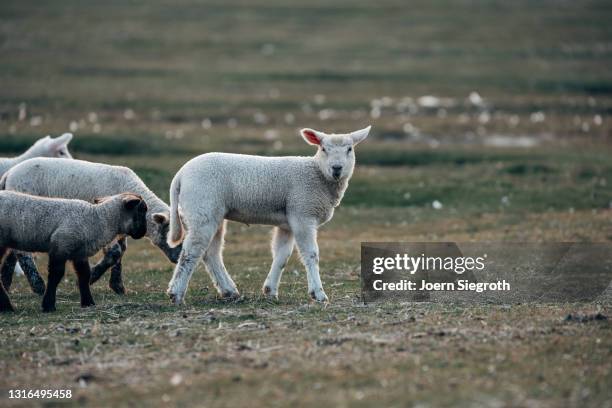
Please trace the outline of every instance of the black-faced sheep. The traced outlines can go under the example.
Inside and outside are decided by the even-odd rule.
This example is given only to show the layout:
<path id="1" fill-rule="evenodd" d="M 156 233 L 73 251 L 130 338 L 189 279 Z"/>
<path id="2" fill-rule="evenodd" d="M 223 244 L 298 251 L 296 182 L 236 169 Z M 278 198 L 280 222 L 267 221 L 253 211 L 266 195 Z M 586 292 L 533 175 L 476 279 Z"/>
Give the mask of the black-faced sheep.
<path id="1" fill-rule="evenodd" d="M 145 201 L 138 195 L 125 193 L 101 199 L 95 204 L 77 200 L 43 198 L 10 191 L 0 191 L 0 260 L 9 249 L 30 252 L 45 252 L 49 254 L 49 271 L 47 288 L 43 297 L 42 308 L 44 312 L 55 311 L 56 288 L 64 275 L 66 262 L 71 260 L 77 273 L 82 307 L 94 305 L 89 286 L 90 270 L 88 259 L 118 237 L 128 235 L 138 240 L 146 234 L 147 224 L 147 207 Z M 0 284 L 0 311 L 10 311 L 14 310 L 4 286 Z"/>

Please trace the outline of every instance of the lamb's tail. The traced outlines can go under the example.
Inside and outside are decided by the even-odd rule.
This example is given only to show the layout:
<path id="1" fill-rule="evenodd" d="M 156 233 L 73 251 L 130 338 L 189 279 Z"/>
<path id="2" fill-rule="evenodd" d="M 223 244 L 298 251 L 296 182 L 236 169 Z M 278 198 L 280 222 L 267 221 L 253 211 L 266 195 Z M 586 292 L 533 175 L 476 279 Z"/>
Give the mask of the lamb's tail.
<path id="1" fill-rule="evenodd" d="M 170 189 L 170 225 L 167 240 L 169 247 L 173 248 L 179 245 L 183 241 L 184 235 L 184 230 L 179 211 L 180 176 L 178 174 L 172 181 Z"/>

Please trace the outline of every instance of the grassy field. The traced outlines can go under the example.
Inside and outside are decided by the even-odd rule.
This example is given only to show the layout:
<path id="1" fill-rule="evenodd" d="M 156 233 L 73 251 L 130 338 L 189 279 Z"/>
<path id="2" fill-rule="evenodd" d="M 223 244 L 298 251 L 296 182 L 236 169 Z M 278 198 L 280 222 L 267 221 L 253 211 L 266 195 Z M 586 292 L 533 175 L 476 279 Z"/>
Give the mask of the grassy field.
<path id="1" fill-rule="evenodd" d="M 75 397 L 66 404 L 100 406 L 420 406 L 612 407 L 612 332 L 609 320 L 566 320 L 567 315 L 610 317 L 612 302 L 608 297 L 593 303 L 452 306 L 428 303 L 363 304 L 360 300 L 359 251 L 361 241 L 512 241 L 517 242 L 612 241 L 612 119 L 612 5 L 605 1 L 433 1 L 316 1 L 302 2 L 256 1 L 42 2 L 5 0 L 0 7 L 0 154 L 8 157 L 26 149 L 37 138 L 70 130 L 76 135 L 70 147 L 76 158 L 131 166 L 164 201 L 174 172 L 189 158 L 209 150 L 276 155 L 313 153 L 297 134 L 301 127 L 342 132 L 373 125 L 371 137 L 357 149 L 357 170 L 335 218 L 320 231 L 322 280 L 332 303 L 326 306 L 308 303 L 305 274 L 295 253 L 285 271 L 278 302 L 267 301 L 259 293 L 270 264 L 268 228 L 230 223 L 224 260 L 244 297 L 235 303 L 219 301 L 203 266 L 193 276 L 185 306 L 173 308 L 164 293 L 173 268 L 148 241 L 130 242 L 124 265 L 127 296 L 118 297 L 101 281 L 92 288 L 97 307 L 80 310 L 74 275 L 69 272 L 58 293 L 58 313 L 42 315 L 39 298 L 30 292 L 24 279 L 16 279 L 11 295 L 18 312 L 0 317 L 0 406 L 30 406 L 32 401 L 8 400 L 8 389 L 71 389 Z M 444 208 L 431 208 L 436 199 Z"/>

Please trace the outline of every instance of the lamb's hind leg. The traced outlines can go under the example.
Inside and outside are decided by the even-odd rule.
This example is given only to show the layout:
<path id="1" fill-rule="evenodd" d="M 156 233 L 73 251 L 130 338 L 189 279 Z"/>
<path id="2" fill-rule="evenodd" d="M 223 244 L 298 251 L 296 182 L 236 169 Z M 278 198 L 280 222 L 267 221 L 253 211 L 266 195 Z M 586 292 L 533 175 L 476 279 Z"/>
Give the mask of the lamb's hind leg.
<path id="1" fill-rule="evenodd" d="M 225 299 L 234 299 L 239 298 L 240 295 L 234 282 L 224 266 L 222 255 L 226 222 L 223 221 L 214 236 L 210 244 L 203 257 L 203 260 L 215 287 L 220 295 Z"/>
<path id="2" fill-rule="evenodd" d="M 276 299 L 278 295 L 278 288 L 283 270 L 287 262 L 293 251 L 294 245 L 294 238 L 291 231 L 275 227 L 274 229 L 272 241 L 272 248 L 273 262 L 269 273 L 263 285 L 263 294 Z"/>
<path id="3" fill-rule="evenodd" d="M 183 302 L 189 281 L 200 259 L 202 258 L 218 228 L 221 220 L 214 222 L 208 221 L 199 225 L 190 225 L 185 238 L 177 266 L 176 266 L 171 280 L 168 287 L 167 293 L 174 304 L 178 305 Z"/>
<path id="4" fill-rule="evenodd" d="M 10 312 L 15 310 L 11 302 L 7 292 L 2 282 L 0 282 L 0 312 Z M 7 248 L 0 248 L 0 262 L 1 266 L 4 266 L 2 261 Z M 11 273 L 12 275 L 12 270 Z"/>
<path id="5" fill-rule="evenodd" d="M 14 251 L 10 251 L 5 257 L 4 261 L 1 266 L 0 271 L 1 278 L 2 284 L 4 288 L 8 293 L 12 284 L 13 275 L 17 264 L 17 257 Z"/>
<path id="6" fill-rule="evenodd" d="M 56 310 L 56 293 L 58 284 L 61 282 L 65 272 L 65 259 L 59 258 L 49 254 L 49 264 L 48 269 L 49 271 L 47 288 L 43 297 L 42 308 L 44 312 L 51 312 Z"/>

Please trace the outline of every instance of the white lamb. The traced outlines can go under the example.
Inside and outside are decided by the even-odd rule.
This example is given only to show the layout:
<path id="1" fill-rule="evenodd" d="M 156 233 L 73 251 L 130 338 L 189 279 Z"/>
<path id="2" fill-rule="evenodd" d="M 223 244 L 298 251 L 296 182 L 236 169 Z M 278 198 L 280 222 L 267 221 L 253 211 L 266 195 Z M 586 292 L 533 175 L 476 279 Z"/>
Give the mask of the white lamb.
<path id="1" fill-rule="evenodd" d="M 222 253 L 225 219 L 250 224 L 275 225 L 272 244 L 273 262 L 262 291 L 268 296 L 277 297 L 282 271 L 293 250 L 295 239 L 307 274 L 309 295 L 318 302 L 327 302 L 328 298 L 323 289 L 319 273 L 319 251 L 317 243 L 317 229 L 332 218 L 334 210 L 340 203 L 354 169 L 355 157 L 353 147 L 368 136 L 370 127 L 347 134 L 328 134 L 310 129 L 302 129 L 301 134 L 309 144 L 318 146 L 318 152 L 312 157 L 267 157 L 219 153 L 204 154 L 189 161 L 181 168 L 172 181 L 170 192 L 171 201 L 169 246 L 173 247 L 182 242 L 183 248 L 167 292 L 175 304 L 183 303 L 188 283 L 198 262 L 202 258 L 216 288 L 223 298 L 234 298 L 240 296 L 236 286 L 223 264 Z"/>
<path id="2" fill-rule="evenodd" d="M 12 167 L 26 160 L 37 157 L 47 157 L 68 158 L 72 158 L 68 150 L 68 144 L 74 135 L 66 133 L 61 136 L 54 138 L 47 136 L 38 140 L 25 152 L 21 155 L 13 158 L 0 158 L 0 177 Z"/>
<path id="3" fill-rule="evenodd" d="M 9 190 L 40 196 L 82 200 L 92 202 L 98 197 L 113 195 L 128 191 L 141 195 L 149 208 L 147 215 L 147 237 L 164 252 L 170 261 L 176 263 L 181 248 L 169 248 L 166 242 L 169 224 L 169 206 L 154 194 L 130 168 L 78 160 L 65 161 L 49 158 L 35 158 L 14 167 L 0 180 L 0 189 Z M 126 248 L 125 238 L 106 250 L 104 259 L 92 269 L 92 283 L 99 279 L 106 270 L 112 266 L 111 278 L 108 284 L 115 292 L 121 294 L 125 292 L 121 275 L 121 260 Z M 10 285 L 10 272 L 3 268 L 3 281 L 7 290 Z M 24 270 L 29 275 L 38 273 L 32 266 Z M 26 257 L 19 255 L 19 262 L 22 263 Z"/>

